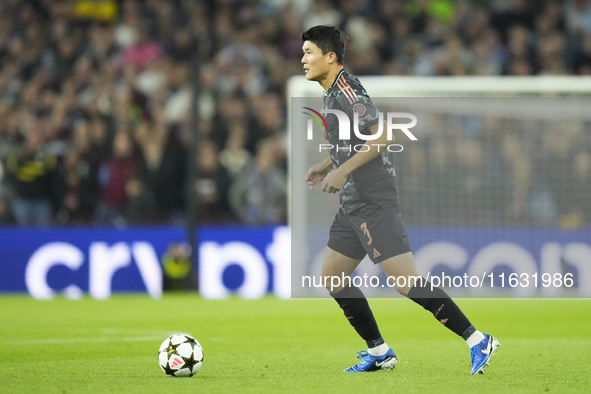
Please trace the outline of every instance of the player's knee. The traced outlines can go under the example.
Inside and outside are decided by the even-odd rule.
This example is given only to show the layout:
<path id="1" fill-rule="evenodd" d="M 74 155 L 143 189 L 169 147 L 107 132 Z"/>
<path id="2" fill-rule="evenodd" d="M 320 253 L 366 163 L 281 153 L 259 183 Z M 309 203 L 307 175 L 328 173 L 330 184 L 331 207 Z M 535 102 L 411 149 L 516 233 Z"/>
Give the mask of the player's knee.
<path id="1" fill-rule="evenodd" d="M 331 294 L 331 295 L 339 292 L 345 289 L 341 286 L 339 287 L 334 287 L 334 288 L 329 285 L 330 286 L 326 286 L 327 291 Z"/>
<path id="2" fill-rule="evenodd" d="M 406 297 L 410 291 L 411 287 L 407 286 L 395 286 L 396 291 L 400 294 Z"/>
<path id="3" fill-rule="evenodd" d="M 324 283 L 324 287 L 327 289 L 330 294 L 336 293 L 342 290 L 349 285 L 346 281 L 342 281 L 340 276 L 334 275 L 326 275 L 322 274 L 322 279 Z"/>

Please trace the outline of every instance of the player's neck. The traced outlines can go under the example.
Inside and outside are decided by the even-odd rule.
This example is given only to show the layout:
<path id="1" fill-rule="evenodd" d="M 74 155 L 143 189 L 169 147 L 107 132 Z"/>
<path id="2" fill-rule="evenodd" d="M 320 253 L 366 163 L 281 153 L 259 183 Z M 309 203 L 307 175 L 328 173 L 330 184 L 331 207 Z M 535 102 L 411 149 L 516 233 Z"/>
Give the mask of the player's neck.
<path id="1" fill-rule="evenodd" d="M 318 79 L 319 84 L 323 87 L 324 91 L 327 91 L 334 83 L 336 79 L 339 74 L 344 68 L 342 65 L 338 65 L 338 67 L 334 67 L 327 73 L 323 79 L 319 80 Z"/>

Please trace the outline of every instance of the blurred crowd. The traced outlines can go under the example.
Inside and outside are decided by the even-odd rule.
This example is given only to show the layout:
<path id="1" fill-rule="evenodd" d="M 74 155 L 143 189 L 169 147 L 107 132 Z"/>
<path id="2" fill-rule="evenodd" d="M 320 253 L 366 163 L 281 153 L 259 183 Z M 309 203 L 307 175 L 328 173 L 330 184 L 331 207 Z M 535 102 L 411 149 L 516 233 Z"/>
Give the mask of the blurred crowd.
<path id="1" fill-rule="evenodd" d="M 355 75 L 591 75 L 591 2 L 586 0 L 557 1 L 553 0 L 186 0 L 4 0 L 0 2 L 0 223 L 25 225 L 173 223 L 187 220 L 187 212 L 195 212 L 201 223 L 273 224 L 286 222 L 286 80 L 293 75 L 302 75 L 300 32 L 316 24 L 333 24 L 344 29 L 350 37 L 344 65 Z M 524 195 L 524 216 L 548 222 L 568 210 L 555 192 L 559 182 L 545 188 L 547 195 L 517 188 L 523 171 L 536 186 L 535 173 L 554 162 L 533 155 L 527 163 L 509 157 L 476 157 L 479 147 L 460 145 L 433 144 L 423 149 L 427 166 L 402 188 L 412 195 L 413 184 L 434 184 L 440 179 L 438 161 L 458 157 L 470 166 L 471 161 L 492 160 L 499 174 L 498 186 Z M 571 153 L 575 140 L 560 155 L 571 157 L 569 163 L 558 163 L 570 176 L 589 175 L 589 155 Z M 193 88 L 195 81 L 200 88 L 198 98 L 198 137 L 197 162 L 191 163 Z M 508 135 L 496 139 L 503 153 L 517 149 L 521 139 Z M 423 195 L 425 210 L 409 213 L 418 222 L 429 222 L 425 215 L 433 206 L 428 193 Z M 475 217 L 494 208 L 474 205 Z M 514 179 L 501 176 L 509 165 Z M 190 209 L 195 200 L 199 202 L 197 209 Z M 468 182 L 469 174 L 457 182 Z M 462 187 L 452 193 L 466 193 Z M 193 76 L 197 64 L 201 72 Z"/>
<path id="2" fill-rule="evenodd" d="M 558 226 L 571 229 L 591 225 L 591 123 L 583 121 L 556 121 L 522 118 L 462 116 L 430 112 L 416 115 L 426 124 L 429 131 L 417 144 L 408 144 L 404 152 L 394 155 L 406 223 L 440 226 L 451 225 L 491 226 L 511 227 L 516 226 Z M 512 105 L 526 109 L 528 104 L 513 97 Z"/>

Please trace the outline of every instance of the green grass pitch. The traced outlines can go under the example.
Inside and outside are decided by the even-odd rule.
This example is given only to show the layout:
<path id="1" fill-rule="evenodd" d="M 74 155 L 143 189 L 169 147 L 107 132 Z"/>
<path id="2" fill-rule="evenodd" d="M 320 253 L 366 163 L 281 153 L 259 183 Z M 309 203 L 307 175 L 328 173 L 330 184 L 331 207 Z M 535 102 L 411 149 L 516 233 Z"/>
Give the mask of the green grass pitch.
<path id="1" fill-rule="evenodd" d="M 25 296 L 0 296 L 0 393 L 154 393 L 177 392 L 216 393 L 241 392 L 263 393 L 410 392 L 496 393 L 507 392 L 589 392 L 591 385 L 591 300 L 575 299 L 462 299 L 456 300 L 478 329 L 496 335 L 502 344 L 485 375 L 469 375 L 469 350 L 465 343 L 443 327 L 423 309 L 406 299 L 382 299 L 370 300 L 384 337 L 398 354 L 399 362 L 394 371 L 347 375 L 341 371 L 356 362 L 354 350 L 363 350 L 363 343 L 348 324 L 334 301 L 328 299 L 284 300 L 270 298 L 254 301 L 234 299 L 223 301 L 208 301 L 191 294 L 174 294 L 157 301 L 139 295 L 117 296 L 108 301 L 80 300 L 35 301 Z M 173 332 L 187 332 L 201 341 L 205 354 L 204 367 L 193 378 L 171 378 L 161 372 L 157 360 L 157 351 L 161 342 Z"/>

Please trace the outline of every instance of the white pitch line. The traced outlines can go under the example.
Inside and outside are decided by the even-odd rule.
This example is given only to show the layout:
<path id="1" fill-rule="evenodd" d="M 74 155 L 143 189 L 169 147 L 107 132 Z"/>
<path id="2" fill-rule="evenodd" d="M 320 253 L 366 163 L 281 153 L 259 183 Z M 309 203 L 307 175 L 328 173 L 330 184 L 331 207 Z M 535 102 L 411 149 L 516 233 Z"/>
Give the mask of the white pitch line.
<path id="1" fill-rule="evenodd" d="M 107 335 L 139 335 L 137 336 L 157 335 L 155 334 L 169 336 L 174 334 L 179 331 L 162 330 L 140 329 L 122 329 L 106 328 L 101 329 L 101 333 Z"/>
<path id="2" fill-rule="evenodd" d="M 134 336 L 132 337 L 101 337 L 79 338 L 68 338 L 56 339 L 56 338 L 37 340 L 19 341 L 20 344 L 51 344 L 74 343 L 104 342 L 132 342 L 149 341 L 153 341 L 162 340 L 162 336 Z"/>

